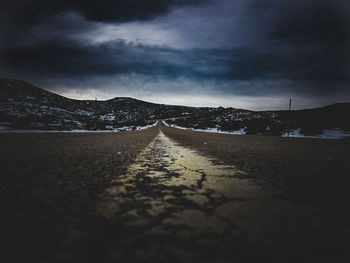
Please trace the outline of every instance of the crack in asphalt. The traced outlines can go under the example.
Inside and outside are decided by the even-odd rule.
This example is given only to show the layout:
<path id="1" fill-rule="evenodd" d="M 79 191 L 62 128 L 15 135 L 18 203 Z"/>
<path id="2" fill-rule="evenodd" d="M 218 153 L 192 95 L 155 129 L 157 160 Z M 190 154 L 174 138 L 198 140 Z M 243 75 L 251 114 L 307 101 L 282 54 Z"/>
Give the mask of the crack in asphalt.
<path id="1" fill-rule="evenodd" d="M 279 251 L 284 251 L 290 244 L 278 242 L 285 239 L 296 247 L 304 248 L 314 237 L 308 234 L 312 228 L 327 224 L 327 217 L 319 210 L 305 206 L 297 206 L 266 192 L 262 187 L 251 180 L 245 178 L 245 173 L 234 166 L 220 164 L 219 160 L 206 157 L 194 150 L 186 148 L 169 138 L 161 130 L 156 138 L 140 153 L 133 164 L 128 167 L 126 174 L 114 179 L 110 188 L 106 189 L 97 208 L 97 213 L 102 216 L 114 226 L 118 226 L 116 235 L 123 235 L 123 242 L 113 235 L 109 238 L 116 241 L 109 251 L 119 259 L 121 254 L 128 255 L 132 254 L 135 260 L 157 256 L 164 259 L 170 253 L 174 259 L 183 260 L 183 254 L 190 261 L 194 260 L 198 255 L 215 255 L 216 260 L 220 257 L 232 259 L 232 254 L 238 255 L 244 251 L 254 251 L 255 247 L 260 247 L 264 250 Z M 157 253 L 147 253 L 156 249 Z M 314 224 L 315 217 L 318 225 Z M 303 236 L 302 242 L 299 236 Z"/>
<path id="2" fill-rule="evenodd" d="M 125 231 L 131 233 L 130 228 L 138 228 L 137 235 L 129 235 L 128 242 L 136 243 L 139 238 L 151 235 L 153 241 L 157 235 L 169 235 L 182 241 L 177 244 L 181 247 L 184 243 L 195 240 L 198 246 L 204 239 L 216 247 L 220 243 L 222 248 L 229 242 L 241 240 L 244 235 L 244 231 L 223 216 L 215 213 L 216 209 L 230 201 L 237 199 L 237 196 L 244 199 L 261 199 L 265 195 L 260 187 L 247 180 L 236 179 L 236 174 L 245 174 L 234 166 L 214 164 L 212 160 L 195 151 L 184 147 L 169 138 L 160 131 L 158 135 L 138 156 L 133 164 L 128 167 L 126 174 L 113 180 L 113 186 L 107 189 L 97 209 L 98 213 L 112 222 L 119 222 L 125 227 Z"/>

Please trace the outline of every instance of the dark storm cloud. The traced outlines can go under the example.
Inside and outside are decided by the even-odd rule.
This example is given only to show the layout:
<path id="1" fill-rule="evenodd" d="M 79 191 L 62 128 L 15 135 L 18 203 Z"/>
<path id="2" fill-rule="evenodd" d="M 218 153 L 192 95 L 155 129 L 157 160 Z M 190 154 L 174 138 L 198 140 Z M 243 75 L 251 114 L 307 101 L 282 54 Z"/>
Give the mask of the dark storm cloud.
<path id="1" fill-rule="evenodd" d="M 257 95 L 266 94 L 288 90 L 299 94 L 343 92 L 345 86 L 337 83 L 349 81 L 349 21 L 346 16 L 349 5 L 345 0 L 307 0 L 303 1 L 287 0 L 217 0 L 155 0 L 143 1 L 139 0 L 117 1 L 10 1 L 4 0 L 0 10 L 0 74 L 6 77 L 37 79 L 58 78 L 90 78 L 97 76 L 113 76 L 135 74 L 150 77 L 163 78 L 175 81 L 179 78 L 185 78 L 200 84 L 206 81 L 214 82 L 228 84 L 215 87 L 222 93 Z M 150 30 L 149 37 L 162 40 L 166 44 L 140 43 L 125 38 L 138 34 L 132 30 L 138 27 Z M 126 35 L 112 38 L 113 32 L 108 26 L 128 25 L 136 22 Z M 272 86 L 279 80 L 297 81 L 300 85 Z M 92 40 L 99 39 L 97 32 L 105 30 L 108 40 L 96 43 Z M 254 85 L 244 85 L 242 89 L 229 84 L 235 81 L 254 82 Z M 161 33 L 173 32 L 173 35 L 158 36 L 152 29 L 166 28 Z M 171 42 L 171 36 L 177 38 Z M 257 85 L 259 81 L 266 84 Z"/>
<path id="2" fill-rule="evenodd" d="M 193 79 L 243 80 L 270 79 L 281 79 L 326 81 L 347 79 L 344 63 L 348 62 L 342 57 L 335 57 L 331 54 L 314 51 L 299 51 L 297 55 L 292 51 L 263 52 L 258 50 L 246 48 L 224 49 L 206 49 L 178 50 L 167 48 L 135 45 L 122 41 L 91 46 L 82 45 L 65 39 L 65 42 L 47 42 L 36 45 L 6 49 L 0 52 L 0 60 L 7 68 L 0 66 L 2 70 L 8 69 L 18 73 L 49 77 L 56 76 L 75 76 L 79 77 L 95 75 L 125 74 L 132 73 L 167 77 L 175 79 L 179 77 L 185 77 Z"/>
<path id="3" fill-rule="evenodd" d="M 88 20 L 102 22 L 116 22 L 141 21 L 153 19 L 155 16 L 167 14 L 173 8 L 184 6 L 199 5 L 203 4 L 208 0 L 149 0 L 145 1 L 135 0 L 102 0 L 98 1 L 90 0 L 22 0 L 2 0 L 0 8 L 0 29 L 1 39 L 0 46 L 5 44 L 9 45 L 12 43 L 24 38 L 31 38 L 27 31 L 34 26 L 41 25 L 46 22 L 48 18 L 69 12 L 76 12 L 81 14 Z M 71 24 L 66 27 L 67 32 L 71 30 L 70 27 L 74 28 L 80 25 Z M 60 23 L 65 24 L 64 20 Z"/>
<path id="4" fill-rule="evenodd" d="M 314 44 L 318 43 L 324 45 L 339 43 L 343 43 L 348 37 L 348 25 L 341 14 L 339 9 L 344 6 L 337 4 L 337 1 L 321 1 L 318 2 L 314 1 L 307 1 L 301 6 L 297 6 L 292 9 L 288 9 L 288 12 L 292 14 L 292 16 L 286 16 L 282 13 L 279 18 L 280 24 L 276 29 L 273 37 L 277 38 L 300 45 L 313 43 Z"/>
<path id="5" fill-rule="evenodd" d="M 13 0 L 3 0 L 1 4 L 0 15 L 1 13 L 0 20 L 4 23 L 35 23 L 45 16 L 58 14 L 63 12 L 76 11 L 83 14 L 87 19 L 96 21 L 111 22 L 123 22 L 133 20 L 146 20 L 151 19 L 155 16 L 169 12 L 171 8 L 180 6 L 197 5 L 206 1 L 204 0 L 149 0 L 145 1 L 135 0 L 100 0 L 98 1 L 90 0 Z"/>
<path id="6" fill-rule="evenodd" d="M 74 42 L 67 41 L 63 42 L 48 42 L 33 46 L 12 48 L 0 55 L 1 62 L 6 64 L 8 69 L 15 71 L 26 72 L 39 76 L 43 75 L 56 77 L 62 75 L 76 76 L 80 77 L 88 75 L 104 75 L 134 73 L 148 75 L 156 75 L 165 76 L 168 78 L 175 78 L 181 76 L 185 76 L 199 78 L 207 77 L 215 71 L 209 67 L 210 61 L 215 62 L 217 58 L 206 55 L 201 56 L 201 52 L 196 56 L 196 51 L 183 51 L 157 47 L 150 47 L 139 45 L 135 45 L 121 41 L 93 46 L 87 46 L 78 44 Z M 199 56 L 206 61 L 204 68 L 196 63 L 197 56 Z M 176 62 L 169 61 L 171 57 L 176 57 Z"/>
<path id="7" fill-rule="evenodd" d="M 337 71 L 339 77 L 347 77 L 347 72 L 345 72 L 349 57 L 348 56 L 349 25 L 339 11 L 342 6 L 336 5 L 337 1 L 333 2 L 329 1 L 321 1 L 317 4 L 307 5 L 295 10 L 289 10 L 295 15 L 292 17 L 280 17 L 280 25 L 276 28 L 271 37 L 279 42 L 282 46 L 285 45 L 291 47 L 297 59 L 306 65 L 311 65 L 309 72 L 310 77 L 321 75 L 333 77 Z M 322 67 L 329 70 L 329 74 L 322 72 Z"/>

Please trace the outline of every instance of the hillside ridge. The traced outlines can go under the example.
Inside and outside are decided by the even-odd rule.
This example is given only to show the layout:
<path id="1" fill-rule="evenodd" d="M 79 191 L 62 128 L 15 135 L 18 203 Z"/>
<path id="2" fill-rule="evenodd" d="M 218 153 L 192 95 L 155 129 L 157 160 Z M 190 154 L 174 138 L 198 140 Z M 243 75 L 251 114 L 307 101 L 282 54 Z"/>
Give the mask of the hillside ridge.
<path id="1" fill-rule="evenodd" d="M 5 79 L 0 79 L 0 128 L 5 129 L 69 130 L 78 129 L 91 130 L 97 129 L 104 130 L 111 130 L 125 126 L 132 127 L 149 125 L 160 119 L 165 119 L 170 124 L 191 128 L 203 129 L 219 127 L 221 130 L 230 131 L 244 129 L 249 134 L 262 134 L 279 135 L 288 130 L 299 129 L 308 134 L 319 133 L 324 129 L 341 129 L 345 131 L 349 130 L 350 103 L 338 103 L 319 108 L 295 110 L 257 111 L 243 109 L 216 107 L 197 107 L 170 105 L 153 103 L 129 97 L 117 97 L 106 100 L 81 100 L 71 99 L 35 86 L 21 80 Z"/>

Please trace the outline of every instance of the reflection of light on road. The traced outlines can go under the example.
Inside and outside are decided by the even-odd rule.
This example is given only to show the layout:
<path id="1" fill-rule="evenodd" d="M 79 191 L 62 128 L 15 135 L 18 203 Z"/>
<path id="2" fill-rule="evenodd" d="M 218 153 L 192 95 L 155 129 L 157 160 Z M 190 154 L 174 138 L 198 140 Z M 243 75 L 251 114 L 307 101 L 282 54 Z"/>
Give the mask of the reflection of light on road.
<path id="1" fill-rule="evenodd" d="M 116 208 L 127 199 L 126 198 L 115 200 L 117 195 L 121 195 L 127 192 L 127 188 L 138 191 L 134 180 L 138 175 L 142 175 L 144 181 L 148 181 L 143 187 L 150 191 L 162 185 L 164 195 L 155 196 L 147 202 L 152 206 L 147 211 L 153 215 L 162 212 L 170 205 L 166 201 L 177 197 L 173 196 L 175 189 L 177 195 L 181 194 L 182 198 L 187 199 L 201 206 L 206 205 L 210 199 L 250 199 L 259 197 L 263 197 L 261 188 L 247 180 L 239 179 L 235 177 L 238 174 L 242 175 L 243 173 L 237 170 L 234 166 L 222 165 L 215 165 L 210 159 L 199 154 L 195 151 L 185 148 L 170 139 L 160 132 L 156 139 L 138 156 L 134 164 L 129 167 L 125 176 L 114 181 L 119 184 L 106 190 L 112 198 L 112 204 L 109 204 L 108 209 Z M 136 193 L 135 198 L 142 200 L 147 197 L 141 191 Z M 109 213 L 112 211 L 104 211 Z"/>
<path id="2" fill-rule="evenodd" d="M 176 228 L 176 235 L 182 238 L 200 239 L 197 241 L 224 247 L 229 243 L 236 242 L 246 242 L 264 249 L 284 253 L 290 246 L 303 248 L 316 237 L 308 234 L 326 223 L 326 217 L 320 210 L 302 205 L 295 205 L 272 196 L 264 191 L 261 187 L 250 180 L 244 179 L 245 173 L 233 166 L 217 164 L 219 161 L 204 156 L 193 150 L 184 147 L 170 139 L 160 131 L 158 136 L 140 153 L 134 163 L 128 167 L 126 174 L 113 180 L 113 186 L 107 189 L 98 208 L 98 213 L 112 221 L 124 219 L 123 224 L 128 227 L 143 227 L 143 235 L 150 236 L 167 233 L 173 235 Z M 210 240 L 203 240 L 203 234 L 216 236 L 211 236 Z"/>

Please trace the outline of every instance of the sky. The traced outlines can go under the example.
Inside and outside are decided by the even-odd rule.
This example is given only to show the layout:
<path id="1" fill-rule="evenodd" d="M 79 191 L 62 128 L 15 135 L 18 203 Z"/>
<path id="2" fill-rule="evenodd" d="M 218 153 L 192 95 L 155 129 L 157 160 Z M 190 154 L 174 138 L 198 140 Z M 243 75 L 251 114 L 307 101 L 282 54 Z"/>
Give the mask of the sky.
<path id="1" fill-rule="evenodd" d="M 350 14 L 350 1 L 346 0 L 147 0 L 101 0 L 97 1 L 81 0 L 2 0 L 0 11 L 0 78 L 20 79 L 40 87 L 71 98 L 104 100 L 124 96 L 158 103 L 197 106 L 218 106 L 242 108 L 256 110 L 288 108 L 288 98 L 292 98 L 294 108 L 310 108 L 339 102 L 350 101 Z"/>

